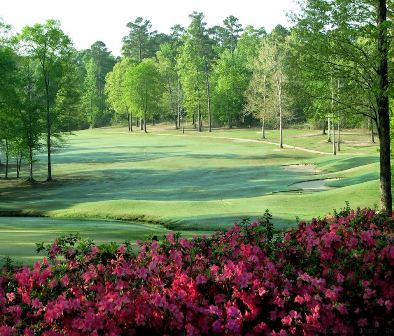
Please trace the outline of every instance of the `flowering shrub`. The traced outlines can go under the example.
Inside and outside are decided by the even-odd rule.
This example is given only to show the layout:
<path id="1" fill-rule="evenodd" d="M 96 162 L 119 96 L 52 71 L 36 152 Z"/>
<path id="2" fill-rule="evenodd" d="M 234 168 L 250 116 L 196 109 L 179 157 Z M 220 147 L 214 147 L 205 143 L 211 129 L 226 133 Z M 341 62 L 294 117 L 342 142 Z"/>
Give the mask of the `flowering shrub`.
<path id="1" fill-rule="evenodd" d="M 189 240 L 170 233 L 161 243 L 155 240 L 140 243 L 140 251 L 134 255 L 129 246 L 112 244 L 100 247 L 72 236 L 60 238 L 47 248 L 49 258 L 35 264 L 32 268 L 26 267 L 15 269 L 6 266 L 0 276 L 0 335 L 187 335 L 315 335 L 328 333 L 346 335 L 368 333 L 384 334 L 394 329 L 393 307 L 394 301 L 393 277 L 394 255 L 392 219 L 383 217 L 368 209 L 353 211 L 345 211 L 327 219 L 313 219 L 311 223 L 300 222 L 297 228 L 274 238 L 268 212 L 263 218 L 252 223 L 235 224 L 229 231 L 217 233 L 209 237 L 199 237 Z"/>

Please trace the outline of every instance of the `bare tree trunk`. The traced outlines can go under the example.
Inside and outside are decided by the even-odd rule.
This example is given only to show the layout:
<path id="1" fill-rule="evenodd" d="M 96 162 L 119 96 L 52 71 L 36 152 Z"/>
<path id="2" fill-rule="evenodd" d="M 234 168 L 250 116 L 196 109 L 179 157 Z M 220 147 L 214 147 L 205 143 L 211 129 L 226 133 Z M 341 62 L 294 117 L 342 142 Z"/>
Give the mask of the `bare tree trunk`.
<path id="1" fill-rule="evenodd" d="M 139 125 L 139 119 L 140 118 L 136 117 L 136 127 L 139 127 L 140 123 Z"/>
<path id="2" fill-rule="evenodd" d="M 29 181 L 32 182 L 34 181 L 33 174 L 33 150 L 32 146 L 29 146 L 29 162 L 30 170 L 29 177 Z"/>
<path id="3" fill-rule="evenodd" d="M 390 145 L 390 128 L 389 101 L 387 91 L 389 85 L 388 76 L 388 44 L 389 46 L 387 35 L 387 4 L 386 0 L 377 0 L 377 26 L 378 30 L 377 39 L 377 47 L 379 58 L 378 57 L 379 63 L 378 72 L 379 88 L 377 97 L 378 117 L 378 127 L 380 143 L 380 180 L 381 202 L 382 210 L 389 215 L 392 216 L 392 201 L 391 178 Z"/>
<path id="4" fill-rule="evenodd" d="M 200 101 L 198 104 L 198 131 L 201 132 L 202 132 L 202 125 L 201 110 Z"/>
<path id="5" fill-rule="evenodd" d="M 8 178 L 9 162 L 9 149 L 8 140 L 6 137 L 5 142 L 5 151 L 6 159 L 5 172 L 5 176 L 6 180 Z"/>
<path id="6" fill-rule="evenodd" d="M 17 154 L 16 161 L 16 168 L 17 178 L 21 177 L 20 176 L 20 173 L 22 161 L 22 151 L 20 150 L 19 149 Z"/>
<path id="7" fill-rule="evenodd" d="M 336 149 L 336 140 L 335 135 L 336 137 L 335 132 L 335 124 L 333 121 L 332 126 L 332 135 L 333 155 L 336 155 L 337 154 Z"/>
<path id="8" fill-rule="evenodd" d="M 180 94 L 180 82 L 178 78 L 177 85 L 177 122 L 179 129 L 181 126 L 181 111 Z"/>
<path id="9" fill-rule="evenodd" d="M 262 122 L 262 139 L 266 139 L 265 132 L 265 118 L 263 115 Z"/>
<path id="10" fill-rule="evenodd" d="M 322 135 L 326 135 L 326 122 L 324 119 L 323 122 Z"/>
<path id="11" fill-rule="evenodd" d="M 130 125 L 130 132 L 134 131 L 133 130 L 133 117 L 132 112 L 129 113 Z"/>
<path id="12" fill-rule="evenodd" d="M 369 118 L 370 124 L 371 140 L 372 143 L 375 143 L 374 128 L 374 121 L 370 119 Z"/>
<path id="13" fill-rule="evenodd" d="M 143 119 L 144 118 L 140 117 L 140 130 L 144 130 Z"/>
<path id="14" fill-rule="evenodd" d="M 177 124 L 176 128 L 179 129 L 181 126 L 180 114 L 180 110 L 178 106 L 177 115 L 177 119 L 176 124 Z"/>
<path id="15" fill-rule="evenodd" d="M 211 105 L 211 96 L 209 78 L 208 65 L 206 61 L 205 64 L 205 75 L 206 83 L 207 101 L 207 108 L 208 116 L 209 132 L 213 131 L 212 130 L 212 124 Z"/>
<path id="16" fill-rule="evenodd" d="M 336 155 L 336 143 L 335 134 L 334 109 L 334 86 L 333 77 L 331 77 L 331 107 L 332 125 L 332 139 L 333 151 L 333 155 Z"/>
<path id="17" fill-rule="evenodd" d="M 127 111 L 128 125 L 128 129 L 130 133 L 131 130 L 131 124 L 130 115 Z"/>
<path id="18" fill-rule="evenodd" d="M 327 122 L 327 127 L 328 131 L 327 133 L 328 135 L 327 142 L 331 142 L 331 120 L 329 116 Z"/>
<path id="19" fill-rule="evenodd" d="M 341 150 L 341 144 L 340 146 L 341 140 L 340 125 L 340 119 L 338 114 L 338 139 L 337 144 L 338 152 L 342 151 Z"/>
<path id="20" fill-rule="evenodd" d="M 266 75 L 264 75 L 263 78 L 263 89 L 264 93 L 263 98 L 263 104 L 264 108 L 263 109 L 263 113 L 264 113 L 262 117 L 262 138 L 265 139 L 266 139 L 265 134 L 265 118 L 267 110 L 266 95 L 267 90 L 266 83 Z"/>
<path id="21" fill-rule="evenodd" d="M 282 74 L 279 75 L 278 84 L 278 94 L 279 112 L 279 119 L 280 137 L 280 148 L 283 148 L 283 134 L 282 115 Z"/>
<path id="22" fill-rule="evenodd" d="M 46 109 L 47 137 L 47 181 L 52 181 L 52 175 L 51 156 L 51 127 L 52 122 L 50 112 L 49 91 L 49 79 L 47 73 L 45 76 L 46 103 Z"/>
<path id="23" fill-rule="evenodd" d="M 145 100 L 144 117 L 144 133 L 147 133 L 147 118 L 148 102 L 148 98 L 147 91 L 148 93 L 147 84 L 145 84 Z"/>

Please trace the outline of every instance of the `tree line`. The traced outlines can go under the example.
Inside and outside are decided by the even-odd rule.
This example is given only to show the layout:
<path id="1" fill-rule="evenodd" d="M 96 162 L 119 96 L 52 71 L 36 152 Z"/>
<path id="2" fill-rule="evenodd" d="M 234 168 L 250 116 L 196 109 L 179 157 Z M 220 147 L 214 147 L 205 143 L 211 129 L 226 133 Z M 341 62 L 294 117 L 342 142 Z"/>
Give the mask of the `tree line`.
<path id="1" fill-rule="evenodd" d="M 261 126 L 264 139 L 266 127 L 279 128 L 281 148 L 284 142 L 283 127 L 308 122 L 320 127 L 333 147 L 333 154 L 340 150 L 340 128 L 369 125 L 372 142 L 376 131 L 380 142 L 382 205 L 391 212 L 390 127 L 389 110 L 393 95 L 393 51 L 392 0 L 300 0 L 300 13 L 293 15 L 293 26 L 288 29 L 278 24 L 269 34 L 263 28 L 243 27 L 235 15 L 225 18 L 222 25 L 210 27 L 205 22 L 203 13 L 192 12 L 189 27 L 174 25 L 168 35 L 152 30 L 151 22 L 140 17 L 128 23 L 129 33 L 123 38 L 122 57 L 114 57 L 103 42 L 97 41 L 88 50 L 76 51 L 69 37 L 61 30 L 60 23 L 52 20 L 24 28 L 14 35 L 8 25 L 1 23 L 0 34 L 0 135 L 6 177 L 9 159 L 15 160 L 18 177 L 22 160 L 28 162 L 30 167 L 29 180 L 34 180 L 33 167 L 35 152 L 46 149 L 48 157 L 48 180 L 52 180 L 51 167 L 51 148 L 62 141 L 62 133 L 78 129 L 99 127 L 127 121 L 129 131 L 139 128 L 146 132 L 148 123 L 171 121 L 176 128 L 192 127 L 199 131 L 211 131 L 216 127 L 230 127 Z"/>

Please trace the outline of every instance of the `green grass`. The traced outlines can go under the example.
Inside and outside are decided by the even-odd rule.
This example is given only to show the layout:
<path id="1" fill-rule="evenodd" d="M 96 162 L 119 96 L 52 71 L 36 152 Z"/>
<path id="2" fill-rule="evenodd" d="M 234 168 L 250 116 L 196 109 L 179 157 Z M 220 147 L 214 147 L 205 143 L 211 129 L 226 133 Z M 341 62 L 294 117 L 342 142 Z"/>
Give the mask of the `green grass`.
<path id="1" fill-rule="evenodd" d="M 131 223 L 107 222 L 101 223 L 68 220 L 52 223 L 48 234 L 45 230 L 46 219 L 30 219 L 30 229 L 38 235 L 13 236 L 13 231 L 23 230 L 26 223 L 17 218 L 0 222 L 1 246 L 0 255 L 7 251 L 16 256 L 26 256 L 36 241 L 48 241 L 68 230 L 77 230 L 98 241 L 111 240 L 126 236 L 136 239 L 150 230 L 190 230 L 198 232 L 227 228 L 242 217 L 258 217 L 268 208 L 273 213 L 275 226 L 282 228 L 295 224 L 295 218 L 309 219 L 314 216 L 323 216 L 332 209 L 343 207 L 348 200 L 352 206 L 373 206 L 379 201 L 378 180 L 378 147 L 369 143 L 369 136 L 361 132 L 347 131 L 343 133 L 342 149 L 338 157 L 289 148 L 280 150 L 277 146 L 259 141 L 261 135 L 257 129 L 245 130 L 217 130 L 212 133 L 188 131 L 183 135 L 178 131 L 156 127 L 148 134 L 137 132 L 130 134 L 125 129 L 110 128 L 80 131 L 68 137 L 67 145 L 53 156 L 53 174 L 56 180 L 52 183 L 41 182 L 33 185 L 17 180 L 0 180 L 1 211 L 11 211 L 42 215 L 59 218 L 91 218 L 127 220 Z M 330 153 L 331 146 L 319 131 L 307 130 L 285 130 L 285 144 Z M 340 178 L 325 183 L 334 189 L 318 192 L 294 191 L 293 183 L 324 178 Z M 315 164 L 316 172 L 286 170 L 284 166 L 292 164 Z M 43 153 L 37 166 L 36 179 L 45 180 L 45 154 Z M 278 142 L 278 131 L 267 131 L 267 141 Z M 165 226 L 151 226 L 137 223 L 160 223 Z M 2 225 L 6 225 L 8 229 L 2 233 Z"/>
<path id="2" fill-rule="evenodd" d="M 30 263 L 43 256 L 35 254 L 36 242 L 51 242 L 61 235 L 72 233 L 80 233 L 82 238 L 88 238 L 93 240 L 97 243 L 107 242 L 111 241 L 120 243 L 128 241 L 136 248 L 136 240 L 144 240 L 153 235 L 160 237 L 170 232 L 161 226 L 151 224 L 131 223 L 119 221 L 62 219 L 29 217 L 0 217 L 0 256 L 10 256 L 19 262 Z M 190 237 L 200 232 L 187 231 L 181 232 L 183 236 Z"/>

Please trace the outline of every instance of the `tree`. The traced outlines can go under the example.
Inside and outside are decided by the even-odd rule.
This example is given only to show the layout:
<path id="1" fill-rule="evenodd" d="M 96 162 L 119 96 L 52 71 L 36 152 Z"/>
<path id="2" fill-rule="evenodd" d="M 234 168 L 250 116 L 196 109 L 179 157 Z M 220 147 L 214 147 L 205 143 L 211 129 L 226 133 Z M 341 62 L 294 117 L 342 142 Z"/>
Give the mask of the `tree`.
<path id="1" fill-rule="evenodd" d="M 126 74 L 129 68 L 134 65 L 132 60 L 128 58 L 124 58 L 117 63 L 116 63 L 112 71 L 107 74 L 106 81 L 105 90 L 107 97 L 108 102 L 115 112 L 122 114 L 127 114 L 128 124 L 128 128 L 131 133 L 132 130 L 132 117 L 133 119 L 132 111 L 128 103 L 127 95 L 128 96 L 126 81 Z"/>
<path id="2" fill-rule="evenodd" d="M 215 26 L 209 29 L 209 32 L 216 45 L 220 46 L 219 54 L 221 53 L 226 49 L 233 53 L 237 45 L 238 40 L 243 30 L 242 26 L 239 21 L 239 19 L 234 16 L 230 15 L 224 19 L 223 23 L 223 27 L 221 26 Z"/>
<path id="3" fill-rule="evenodd" d="M 202 123 L 203 107 L 203 101 L 206 100 L 206 110 L 208 117 L 208 125 L 210 133 L 212 128 L 211 93 L 211 87 L 210 78 L 212 61 L 214 57 L 212 46 L 213 41 L 209 37 L 204 18 L 202 13 L 193 12 L 190 16 L 192 21 L 188 28 L 184 38 L 184 43 L 180 51 L 177 61 L 177 65 L 185 95 L 185 105 L 189 113 L 194 116 L 197 109 L 198 123 L 198 130 L 202 131 Z"/>
<path id="4" fill-rule="evenodd" d="M 239 121 L 240 113 L 242 110 L 245 102 L 244 95 L 249 80 L 249 76 L 245 60 L 236 48 L 233 52 L 227 49 L 222 52 L 213 70 L 214 96 L 215 109 L 217 117 L 223 122 L 227 122 L 229 128 L 233 127 L 234 123 Z"/>
<path id="5" fill-rule="evenodd" d="M 280 139 L 279 144 L 280 148 L 283 148 L 283 128 L 284 118 L 288 117 L 292 114 L 291 103 L 291 99 L 288 88 L 287 63 L 288 59 L 288 32 L 277 27 L 271 34 L 263 39 L 258 56 L 253 64 L 253 75 L 246 92 L 247 100 L 245 111 L 252 114 L 262 121 L 262 137 L 265 138 L 265 123 L 266 119 L 274 116 L 278 117 Z"/>
<path id="6" fill-rule="evenodd" d="M 64 75 L 64 66 L 70 61 L 73 50 L 71 41 L 67 35 L 61 30 L 59 21 L 49 20 L 44 24 L 36 24 L 32 26 L 27 26 L 22 29 L 19 39 L 22 44 L 24 54 L 37 60 L 40 64 L 40 70 L 42 78 L 45 100 L 46 122 L 47 167 L 47 181 L 52 181 L 52 176 L 51 154 L 52 150 L 52 137 L 54 134 L 54 127 L 57 117 L 53 108 L 58 91 L 60 87 L 61 80 Z"/>
<path id="7" fill-rule="evenodd" d="M 271 76 L 274 71 L 274 64 L 273 55 L 271 51 L 271 44 L 266 37 L 262 42 L 258 56 L 254 61 L 252 66 L 253 72 L 252 77 L 245 93 L 247 102 L 244 109 L 245 112 L 251 114 L 256 118 L 261 121 L 262 131 L 262 138 L 265 139 L 265 124 L 268 119 L 274 117 L 274 111 L 273 107 L 269 105 L 269 100 L 272 89 L 271 85 L 272 83 Z"/>
<path id="8" fill-rule="evenodd" d="M 144 118 L 144 132 L 147 132 L 146 124 L 147 118 L 152 116 L 159 108 L 159 102 L 162 95 L 162 88 L 160 74 L 157 65 L 153 59 L 145 59 L 140 63 L 129 68 L 126 73 L 125 85 L 127 93 L 126 100 L 127 103 L 136 114 Z"/>
<path id="9" fill-rule="evenodd" d="M 161 44 L 168 41 L 168 36 L 164 34 L 159 34 L 155 31 L 152 31 L 152 25 L 149 20 L 145 20 L 141 17 L 137 17 L 134 22 L 130 22 L 126 25 L 130 30 L 129 34 L 122 39 L 123 42 L 122 51 L 123 56 L 128 57 L 140 63 L 143 59 L 154 57 Z"/>
<path id="10" fill-rule="evenodd" d="M 388 1 L 384 0 L 361 0 L 357 1 L 343 0 L 307 0 L 301 2 L 302 10 L 297 19 L 297 32 L 299 36 L 299 48 L 304 50 L 307 61 L 304 65 L 309 71 L 321 76 L 324 70 L 326 78 L 339 79 L 343 86 L 342 91 L 349 90 L 334 98 L 336 105 L 341 109 L 342 113 L 355 114 L 361 114 L 374 120 L 378 131 L 380 146 L 380 178 L 381 202 L 383 211 L 391 214 L 392 210 L 390 151 L 389 100 L 388 96 L 390 84 L 388 73 L 388 54 L 389 50 L 388 31 L 391 23 L 387 18 Z M 332 99 L 327 92 L 322 92 L 320 99 Z"/>
<path id="11" fill-rule="evenodd" d="M 41 79 L 39 75 L 40 71 L 40 64 L 35 60 L 30 57 L 20 57 L 18 64 L 18 77 L 15 83 L 17 103 L 15 107 L 17 117 L 15 120 L 20 127 L 19 131 L 23 151 L 26 147 L 26 157 L 29 164 L 29 177 L 27 181 L 34 182 L 33 169 L 35 151 L 39 150 L 42 146 L 41 141 L 41 135 L 45 128 L 40 107 L 42 106 L 40 89 L 41 87 L 40 83 Z"/>
<path id="12" fill-rule="evenodd" d="M 180 123 L 182 103 L 182 93 L 179 76 L 176 67 L 176 59 L 178 50 L 177 45 L 177 40 L 172 43 L 167 42 L 161 45 L 160 49 L 157 53 L 158 67 L 166 89 L 163 96 L 164 103 L 166 107 L 170 113 L 169 114 L 175 121 L 176 128 L 180 128 Z"/>
<path id="13" fill-rule="evenodd" d="M 90 128 L 101 126 L 108 124 L 111 116 L 107 108 L 105 92 L 105 77 L 112 69 L 115 64 L 115 59 L 104 43 L 100 41 L 97 41 L 92 44 L 91 48 L 83 52 L 83 62 L 85 66 L 84 94 L 82 100 L 82 107 L 88 117 Z"/>

